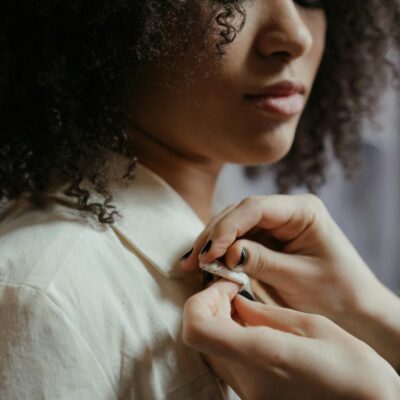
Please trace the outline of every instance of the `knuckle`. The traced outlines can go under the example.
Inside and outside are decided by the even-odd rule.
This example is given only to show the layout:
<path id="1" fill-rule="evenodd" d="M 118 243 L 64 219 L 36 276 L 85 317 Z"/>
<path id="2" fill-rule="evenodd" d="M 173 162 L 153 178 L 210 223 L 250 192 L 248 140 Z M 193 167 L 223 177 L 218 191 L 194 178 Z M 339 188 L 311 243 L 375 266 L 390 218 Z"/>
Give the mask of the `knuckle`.
<path id="1" fill-rule="evenodd" d="M 233 229 L 235 229 L 235 226 L 231 226 L 233 225 L 231 224 L 228 225 L 226 221 L 224 219 L 220 221 L 213 227 L 212 234 L 214 240 L 215 240 L 220 237 L 223 237 L 225 232 L 228 230 Z"/>
<path id="2" fill-rule="evenodd" d="M 312 334 L 316 329 L 318 325 L 317 317 L 316 315 L 308 314 L 304 314 L 299 318 L 299 322 L 300 328 L 301 328 L 308 334 Z"/>
<path id="3" fill-rule="evenodd" d="M 318 332 L 327 328 L 331 326 L 332 322 L 326 317 L 321 315 L 313 314 L 304 314 L 300 319 L 300 328 L 303 329 L 308 336 L 316 336 Z"/>
<path id="4" fill-rule="evenodd" d="M 204 242 L 210 235 L 217 236 L 223 232 L 225 228 L 225 224 L 226 218 L 229 214 L 237 205 L 237 203 L 233 203 L 227 207 L 220 213 L 211 220 L 203 231 L 198 237 L 198 242 Z"/>
<path id="5" fill-rule="evenodd" d="M 234 241 L 236 237 L 235 231 L 223 230 L 219 232 L 215 232 L 212 236 L 213 244 L 212 248 L 208 254 L 218 257 L 228 253 L 233 246 L 235 252 L 237 251 L 235 246 Z"/>
<path id="6" fill-rule="evenodd" d="M 223 246 L 228 246 L 232 245 L 237 238 L 239 234 L 240 230 L 240 222 L 235 220 L 231 218 L 224 218 L 215 226 L 210 235 L 211 235 L 214 242 L 218 242 L 218 245 Z"/>
<path id="7" fill-rule="evenodd" d="M 319 329 L 320 328 L 324 329 L 328 328 L 331 328 L 334 324 L 330 319 L 325 316 L 321 315 L 317 315 L 316 318 L 316 323 Z"/>
<path id="8" fill-rule="evenodd" d="M 259 207 L 261 200 L 260 196 L 248 196 L 250 197 L 246 197 L 243 201 L 242 199 L 241 205 L 248 207 Z"/>
<path id="9" fill-rule="evenodd" d="M 320 198 L 313 194 L 304 194 L 303 197 L 303 211 L 307 217 L 310 222 L 312 222 L 314 227 L 320 227 L 320 222 L 326 220 L 326 216 L 328 212 L 323 202 Z"/>
<path id="10" fill-rule="evenodd" d="M 254 276 L 258 276 L 261 275 L 267 271 L 270 265 L 268 261 L 268 257 L 266 255 L 262 255 L 258 252 L 255 252 L 255 254 L 249 255 L 249 259 L 248 263 L 251 267 L 251 271 Z"/>
<path id="11" fill-rule="evenodd" d="M 185 323 L 183 326 L 182 335 L 182 339 L 185 344 L 186 345 L 192 347 L 196 346 L 196 345 L 200 340 L 201 339 L 196 325 L 192 323 L 188 322 L 190 323 Z"/>
<path id="12" fill-rule="evenodd" d="M 220 215 L 224 215 L 228 213 L 232 210 L 237 207 L 238 203 L 231 203 L 231 204 L 224 208 L 222 212 L 221 211 Z"/>
<path id="13" fill-rule="evenodd" d="M 229 232 L 238 228 L 238 224 L 235 220 L 235 219 L 231 218 L 229 213 L 225 215 L 214 224 L 213 225 L 211 230 L 212 234 L 213 237 L 216 238 L 220 236 L 222 236 L 227 232 Z"/>
<path id="14" fill-rule="evenodd" d="M 182 334 L 182 338 L 183 342 L 187 345 L 191 345 L 194 341 L 194 340 L 197 336 L 197 330 L 196 326 L 192 321 L 191 319 L 184 319 L 183 321 Z M 188 300 L 187 304 L 190 308 L 190 304 L 191 300 Z"/>
<path id="15" fill-rule="evenodd" d="M 304 195 L 303 195 L 305 202 L 306 205 L 312 210 L 317 211 L 321 211 L 325 210 L 325 206 L 322 200 L 317 196 L 313 194 L 309 193 L 308 193 Z"/>

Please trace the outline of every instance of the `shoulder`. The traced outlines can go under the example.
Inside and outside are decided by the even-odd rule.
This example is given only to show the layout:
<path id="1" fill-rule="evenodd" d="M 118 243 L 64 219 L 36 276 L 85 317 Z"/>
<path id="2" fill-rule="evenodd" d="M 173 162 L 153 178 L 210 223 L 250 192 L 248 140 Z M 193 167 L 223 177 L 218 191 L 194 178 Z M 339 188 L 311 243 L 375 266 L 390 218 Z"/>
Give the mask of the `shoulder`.
<path id="1" fill-rule="evenodd" d="M 98 226 L 82 216 L 77 210 L 57 204 L 52 205 L 45 209 L 37 209 L 24 202 L 20 203 L 2 217 L 0 224 L 0 283 L 21 286 L 26 286 L 45 291 L 56 277 L 60 269 L 64 268 L 67 261 L 71 262 L 71 258 L 76 265 L 81 267 L 85 260 L 89 259 L 91 254 L 105 252 L 107 248 L 103 243 L 109 241 L 112 230 L 105 226 Z"/>
<path id="2" fill-rule="evenodd" d="M 111 226 L 94 222 L 93 219 L 83 217 L 77 210 L 61 205 L 55 205 L 49 209 L 40 210 L 29 207 L 20 207 L 0 222 L 0 286 L 3 292 L 7 288 L 21 288 L 32 289 L 26 294 L 31 296 L 38 292 L 48 297 L 76 326 L 81 324 L 79 317 L 85 313 L 90 314 L 92 318 L 102 318 L 106 315 L 110 315 L 124 303 L 123 296 L 136 300 L 138 296 L 147 294 L 145 287 L 148 282 L 148 275 L 144 259 L 131 248 L 128 249 L 126 245 Z"/>
<path id="3" fill-rule="evenodd" d="M 120 302 L 113 300 L 119 292 L 119 283 L 129 280 L 118 275 L 119 265 L 125 261 L 121 243 L 109 226 L 100 226 L 83 217 L 75 210 L 59 205 L 43 210 L 35 209 L 27 205 L 19 205 L 16 209 L 9 211 L 0 223 L 0 323 L 4 345 L 17 349 L 22 346 L 33 352 L 42 347 L 55 366 L 59 347 L 65 349 L 71 354 L 84 354 L 87 361 L 98 367 L 91 367 L 109 376 L 113 374 L 109 361 L 112 352 L 118 352 L 118 340 L 112 340 L 107 332 L 111 323 L 118 336 L 120 331 L 119 322 L 115 315 L 121 312 Z M 131 254 L 130 261 L 139 265 L 141 259 Z M 29 341 L 36 338 L 44 341 L 40 345 Z M 72 364 L 80 362 L 78 355 L 76 360 L 69 360 Z M 40 357 L 36 352 L 32 357 L 37 361 Z M 4 350 L 0 344 L 0 358 Z M 19 362 L 18 356 L 15 362 Z"/>

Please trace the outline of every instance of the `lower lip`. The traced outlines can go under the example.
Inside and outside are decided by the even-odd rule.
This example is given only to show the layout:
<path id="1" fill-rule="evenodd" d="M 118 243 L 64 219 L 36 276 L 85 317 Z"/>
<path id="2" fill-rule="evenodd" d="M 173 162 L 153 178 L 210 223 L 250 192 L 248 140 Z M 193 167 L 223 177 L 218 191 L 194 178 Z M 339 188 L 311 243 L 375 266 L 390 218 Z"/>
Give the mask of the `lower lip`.
<path id="1" fill-rule="evenodd" d="M 304 96 L 298 92 L 293 94 L 284 96 L 246 96 L 246 99 L 256 106 L 258 108 L 264 111 L 285 117 L 292 117 L 301 113 L 304 107 Z"/>

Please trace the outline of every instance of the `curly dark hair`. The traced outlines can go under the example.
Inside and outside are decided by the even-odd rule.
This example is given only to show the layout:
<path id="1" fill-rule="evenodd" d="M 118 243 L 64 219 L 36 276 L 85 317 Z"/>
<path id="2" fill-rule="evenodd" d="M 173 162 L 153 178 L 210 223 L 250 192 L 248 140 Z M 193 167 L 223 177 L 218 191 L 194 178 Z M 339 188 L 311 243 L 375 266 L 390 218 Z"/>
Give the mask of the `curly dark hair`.
<path id="1" fill-rule="evenodd" d="M 110 150 L 126 155 L 130 160 L 125 178 L 131 180 L 137 159 L 129 144 L 129 118 L 125 115 L 123 104 L 132 89 L 133 78 L 141 63 L 154 62 L 167 53 L 173 54 L 192 45 L 203 46 L 194 37 L 207 34 L 208 29 L 217 29 L 219 34 L 215 47 L 219 57 L 223 57 L 225 47 L 235 39 L 246 19 L 244 0 L 106 0 L 97 0 L 95 4 L 84 0 L 34 0 L 23 2 L 9 0 L 0 5 L 0 203 L 4 205 L 26 194 L 35 202 L 56 182 L 67 184 L 65 194 L 76 199 L 78 209 L 94 214 L 101 222 L 112 223 L 117 212 L 112 204 L 112 194 L 108 188 L 106 152 Z M 393 48 L 398 50 L 400 42 L 399 6 L 395 0 L 324 0 L 323 4 L 328 20 L 327 47 L 317 79 L 293 146 L 287 157 L 278 164 L 277 181 L 281 192 L 297 185 L 307 185 L 312 192 L 324 182 L 327 138 L 333 143 L 334 153 L 349 173 L 356 168 L 362 119 L 373 115 L 383 82 L 394 69 L 387 55 L 391 40 L 397 44 Z M 84 179 L 92 185 L 90 191 L 81 185 Z M 101 196 L 101 201 L 92 200 L 94 194 Z M 171 36 L 171 26 L 180 33 Z"/>

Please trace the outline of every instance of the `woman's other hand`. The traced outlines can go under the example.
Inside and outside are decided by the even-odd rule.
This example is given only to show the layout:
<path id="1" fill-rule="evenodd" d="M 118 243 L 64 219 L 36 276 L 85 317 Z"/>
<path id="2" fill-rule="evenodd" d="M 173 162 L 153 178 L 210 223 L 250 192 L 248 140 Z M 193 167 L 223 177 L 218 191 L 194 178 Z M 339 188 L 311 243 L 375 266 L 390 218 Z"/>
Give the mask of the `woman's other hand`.
<path id="1" fill-rule="evenodd" d="M 248 198 L 236 205 L 230 207 L 213 219 L 197 239 L 190 257 L 182 261 L 182 268 L 189 270 L 195 269 L 199 262 L 209 262 L 217 258 L 222 259 L 229 268 L 234 269 L 238 267 L 254 278 L 273 287 L 284 302 L 289 306 L 299 311 L 324 315 L 369 344 L 396 367 L 400 367 L 400 300 L 380 283 L 330 216 L 322 202 L 314 195 L 300 195 L 298 196 L 261 196 Z"/>
<path id="2" fill-rule="evenodd" d="M 242 399 L 311 399 L 398 399 L 400 395 L 400 380 L 391 366 L 370 347 L 352 336 L 325 317 L 308 314 L 288 309 L 251 302 L 240 296 L 235 296 L 240 288 L 234 283 L 222 280 L 190 298 L 185 305 L 183 321 L 183 339 L 187 345 L 205 354 L 206 358 L 216 373 L 237 392 Z"/>

